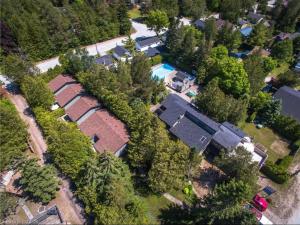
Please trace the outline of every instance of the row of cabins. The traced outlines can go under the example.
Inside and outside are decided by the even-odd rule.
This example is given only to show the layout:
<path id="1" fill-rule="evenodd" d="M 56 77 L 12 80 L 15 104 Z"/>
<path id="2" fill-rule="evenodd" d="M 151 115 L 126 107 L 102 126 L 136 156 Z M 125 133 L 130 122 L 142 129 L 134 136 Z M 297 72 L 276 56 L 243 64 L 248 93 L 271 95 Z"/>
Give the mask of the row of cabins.
<path id="1" fill-rule="evenodd" d="M 262 167 L 267 158 L 267 154 L 261 146 L 252 143 L 251 138 L 241 130 L 229 122 L 218 123 L 201 113 L 191 104 L 175 94 L 170 94 L 162 103 L 160 108 L 157 109 L 156 112 L 160 119 L 166 123 L 171 134 L 172 134 L 181 140 L 187 145 L 202 154 L 207 149 L 213 149 L 217 150 L 224 149 L 233 149 L 239 146 L 243 147 L 252 154 L 252 159 L 258 163 L 259 167 Z"/>
<path id="2" fill-rule="evenodd" d="M 81 85 L 69 75 L 59 75 L 49 82 L 48 86 L 55 95 L 56 103 L 57 107 L 53 107 L 53 109 L 60 107 L 64 109 L 66 114 L 63 118 L 68 121 L 76 122 L 81 131 L 86 135 L 90 137 L 93 144 L 94 149 L 98 152 L 110 151 L 117 156 L 120 156 L 125 148 L 129 139 L 128 133 L 124 123 L 123 123 L 106 110 L 97 100 L 97 99 L 87 94 Z"/>
<path id="3" fill-rule="evenodd" d="M 112 51 L 112 55 L 105 55 L 97 58 L 96 61 L 97 64 L 101 64 L 109 68 L 115 65 L 114 60 L 115 59 L 119 61 L 125 62 L 126 61 L 130 61 L 133 57 L 129 50 L 122 46 L 116 46 Z M 154 37 L 140 38 L 136 42 L 136 43 L 135 47 L 138 52 L 142 52 L 148 57 L 153 57 L 159 54 L 160 54 L 160 52 L 157 47 L 161 46 L 162 44 L 161 40 L 156 36 L 152 36 Z"/>

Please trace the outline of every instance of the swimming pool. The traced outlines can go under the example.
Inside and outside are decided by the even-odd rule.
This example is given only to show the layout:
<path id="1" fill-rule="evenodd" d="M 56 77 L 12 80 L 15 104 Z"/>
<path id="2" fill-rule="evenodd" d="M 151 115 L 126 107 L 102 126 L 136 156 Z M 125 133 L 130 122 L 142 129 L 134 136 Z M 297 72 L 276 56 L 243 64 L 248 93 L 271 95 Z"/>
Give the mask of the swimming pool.
<path id="1" fill-rule="evenodd" d="M 158 77 L 157 78 L 160 80 L 162 80 L 168 75 L 175 70 L 175 68 L 168 64 L 163 64 L 159 66 L 152 69 L 152 78 Z"/>

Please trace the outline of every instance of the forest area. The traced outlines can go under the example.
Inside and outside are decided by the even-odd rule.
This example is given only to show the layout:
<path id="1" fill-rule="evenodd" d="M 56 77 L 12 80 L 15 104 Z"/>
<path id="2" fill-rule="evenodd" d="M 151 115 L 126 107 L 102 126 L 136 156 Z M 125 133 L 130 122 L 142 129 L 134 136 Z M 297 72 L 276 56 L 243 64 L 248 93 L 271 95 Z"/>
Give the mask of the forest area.
<path id="1" fill-rule="evenodd" d="M 128 34 L 131 29 L 131 24 L 127 15 L 127 7 L 124 1 L 102 1 L 92 0 L 88 1 L 78 0 L 72 0 L 68 1 L 60 0 L 20 0 L 5 0 L 1 2 L 1 20 L 0 24 L 1 30 L 1 55 L 7 55 L 13 53 L 21 54 L 33 61 L 43 60 L 62 53 L 71 48 L 90 44 L 109 39 L 116 36 Z"/>

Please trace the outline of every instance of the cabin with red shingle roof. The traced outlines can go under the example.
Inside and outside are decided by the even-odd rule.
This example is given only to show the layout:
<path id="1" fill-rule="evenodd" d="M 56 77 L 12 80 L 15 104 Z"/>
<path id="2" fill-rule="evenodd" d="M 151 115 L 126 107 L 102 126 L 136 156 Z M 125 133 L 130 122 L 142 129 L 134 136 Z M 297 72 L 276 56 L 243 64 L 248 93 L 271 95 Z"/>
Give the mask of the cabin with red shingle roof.
<path id="1" fill-rule="evenodd" d="M 84 93 L 83 87 L 78 83 L 74 83 L 67 85 L 62 88 L 57 92 L 56 92 L 55 96 L 56 100 L 60 107 L 64 107 L 72 100 L 79 95 Z"/>
<path id="2" fill-rule="evenodd" d="M 92 139 L 95 150 L 101 153 L 105 151 L 111 152 L 117 156 L 119 156 L 129 140 L 129 136 L 126 129 L 125 125 L 121 121 L 117 119 L 106 110 L 102 109 L 97 111 L 90 116 L 82 122 L 79 126 L 80 130 L 87 135 Z"/>
<path id="3" fill-rule="evenodd" d="M 83 133 L 91 138 L 95 150 L 100 153 L 106 151 L 111 152 L 117 156 L 120 156 L 125 148 L 129 140 L 129 136 L 125 124 L 123 123 L 105 109 L 102 108 L 96 98 L 88 95 L 80 84 L 70 76 L 64 75 L 59 75 L 50 82 L 48 86 L 54 93 L 57 102 L 60 107 L 64 108 L 67 115 L 70 120 L 77 123 L 80 129 Z"/>
<path id="4" fill-rule="evenodd" d="M 48 86 L 53 93 L 55 94 L 57 92 L 66 85 L 74 83 L 77 83 L 75 79 L 74 79 L 69 75 L 64 74 L 60 74 L 48 83 Z"/>
<path id="5" fill-rule="evenodd" d="M 75 122 L 77 121 L 84 115 L 89 111 L 93 109 L 99 108 L 100 106 L 96 98 L 89 96 L 77 96 L 79 97 L 75 99 L 65 106 L 65 111 L 66 113 L 73 122 Z"/>

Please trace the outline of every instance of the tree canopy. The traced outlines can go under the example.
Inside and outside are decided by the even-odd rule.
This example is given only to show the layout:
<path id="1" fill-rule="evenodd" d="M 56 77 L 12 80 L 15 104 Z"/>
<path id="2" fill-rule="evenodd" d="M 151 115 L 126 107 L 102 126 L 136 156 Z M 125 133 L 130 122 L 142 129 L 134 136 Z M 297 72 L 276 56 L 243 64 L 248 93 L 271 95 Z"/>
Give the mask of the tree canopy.
<path id="1" fill-rule="evenodd" d="M 54 97 L 51 91 L 47 86 L 46 82 L 39 76 L 31 77 L 33 76 L 26 76 L 23 80 L 21 85 L 21 89 L 31 107 L 35 107 L 40 106 L 46 109 L 50 109 L 51 105 L 55 102 Z"/>
<path id="2" fill-rule="evenodd" d="M 53 167 L 48 165 L 42 167 L 38 164 L 36 160 L 32 159 L 25 162 L 21 169 L 21 174 L 20 183 L 24 191 L 34 200 L 45 204 L 49 202 L 54 198 L 56 193 L 58 189 L 58 178 L 56 177 L 56 173 Z"/>
<path id="3" fill-rule="evenodd" d="M 157 10 L 154 10 L 150 11 L 147 17 L 146 22 L 146 23 L 148 27 L 156 32 L 157 36 L 159 36 L 160 32 L 164 31 L 169 25 L 169 19 L 166 12 L 165 11 Z"/>
<path id="4" fill-rule="evenodd" d="M 205 91 L 199 94 L 196 98 L 196 104 L 200 111 L 206 114 L 210 117 L 215 119 L 220 122 L 228 121 L 236 124 L 240 121 L 244 119 L 246 112 L 248 103 L 246 99 L 245 100 L 241 99 L 236 99 L 229 95 L 227 95 L 219 88 L 217 80 L 213 80 L 209 82 L 205 88 Z"/>
<path id="5" fill-rule="evenodd" d="M 120 35 L 128 34 L 131 29 L 131 25 L 127 15 L 127 8 L 124 0 L 114 1 L 87 1 L 89 0 L 75 1 L 21 0 L 5 0 L 1 2 L 2 7 L 1 20 L 5 24 L 12 35 L 12 39 L 15 40 L 21 50 L 27 54 L 33 61 L 41 60 L 62 53 L 69 49 L 102 41 Z M 10 51 L 6 46 L 6 51 Z"/>
<path id="6" fill-rule="evenodd" d="M 0 150 L 1 156 L 0 171 L 3 171 L 5 169 L 10 169 L 7 167 L 13 167 L 15 162 L 19 160 L 23 156 L 23 152 L 27 149 L 27 138 L 28 136 L 25 124 L 20 118 L 13 104 L 8 100 L 0 97 L 0 116 L 1 120 L 0 127 L 0 143 L 1 147 Z"/>

